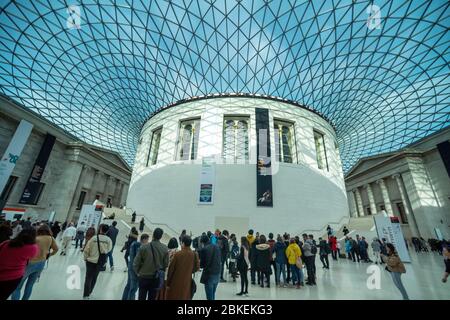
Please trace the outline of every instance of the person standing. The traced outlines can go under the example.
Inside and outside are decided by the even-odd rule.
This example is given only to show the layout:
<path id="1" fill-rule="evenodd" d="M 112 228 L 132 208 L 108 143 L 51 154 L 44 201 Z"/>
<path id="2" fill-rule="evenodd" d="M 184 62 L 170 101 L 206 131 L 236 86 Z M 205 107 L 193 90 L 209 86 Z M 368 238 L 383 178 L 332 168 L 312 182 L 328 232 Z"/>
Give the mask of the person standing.
<path id="1" fill-rule="evenodd" d="M 96 234 L 96 230 L 94 224 L 92 224 L 91 227 L 88 228 L 85 234 L 85 238 L 84 247 L 80 250 L 83 252 L 86 245 L 89 240 Z"/>
<path id="2" fill-rule="evenodd" d="M 323 265 L 323 268 L 328 269 L 329 269 L 329 262 L 328 255 L 331 251 L 331 249 L 329 245 L 325 239 L 319 238 L 319 251 L 320 259 Z"/>
<path id="3" fill-rule="evenodd" d="M 259 243 L 259 235 L 257 238 L 256 236 L 250 247 L 249 256 L 251 267 L 250 271 L 251 279 L 251 284 L 254 285 L 256 281 L 256 276 L 258 277 L 257 281 L 259 286 L 260 284 L 260 280 L 259 276 L 260 276 L 259 272 L 257 272 L 256 262 L 256 258 L 257 254 L 256 247 Z"/>
<path id="4" fill-rule="evenodd" d="M 269 233 L 269 240 L 267 241 L 267 245 L 268 243 L 270 247 L 270 263 L 273 270 L 273 274 L 276 275 L 276 270 L 275 255 L 274 246 L 276 242 L 273 238 L 275 238 L 274 237 L 273 233 Z M 276 283 L 277 286 L 280 283 Z"/>
<path id="5" fill-rule="evenodd" d="M 171 262 L 169 265 L 167 280 L 167 285 L 166 300 L 192 300 L 192 275 L 199 270 L 200 261 L 197 253 L 192 251 L 190 248 L 192 241 L 190 236 L 185 235 L 181 240 L 181 250 L 175 253 Z"/>
<path id="6" fill-rule="evenodd" d="M 26 221 L 23 222 L 22 228 L 25 229 L 31 229 L 32 227 L 31 217 L 28 217 Z"/>
<path id="7" fill-rule="evenodd" d="M 393 244 L 387 243 L 386 245 L 387 255 L 382 254 L 381 257 L 387 265 L 386 268 L 390 273 L 392 277 L 394 284 L 400 291 L 404 300 L 409 300 L 409 298 L 405 288 L 401 280 L 401 274 L 406 272 L 405 266 L 401 261 L 399 257 Z"/>
<path id="8" fill-rule="evenodd" d="M 4 241 L 0 244 L 0 300 L 6 300 L 17 287 L 21 281 L 26 269 L 27 264 L 29 260 L 34 258 L 40 250 L 36 244 L 36 231 L 33 229 L 23 229 L 16 238 Z"/>
<path id="9" fill-rule="evenodd" d="M 275 258 L 274 261 L 276 265 L 275 271 L 276 270 L 275 274 L 276 284 L 280 287 L 282 286 L 280 280 L 280 276 L 282 273 L 283 281 L 283 287 L 287 287 L 286 274 L 286 266 L 287 262 L 286 251 L 287 248 L 281 236 L 280 235 L 277 237 L 277 241 L 274 245 Z"/>
<path id="10" fill-rule="evenodd" d="M 144 231 L 145 223 L 144 218 L 143 216 L 139 224 L 139 231 L 142 233 Z"/>
<path id="11" fill-rule="evenodd" d="M 130 246 L 131 248 L 132 243 L 136 242 L 138 239 L 138 232 L 136 228 L 134 227 L 132 227 L 130 233 L 127 237 L 127 240 L 121 250 L 121 252 L 125 251 L 125 253 L 124 258 L 126 262 L 126 266 L 128 266 L 129 262 Z"/>
<path id="12" fill-rule="evenodd" d="M 160 242 L 164 232 L 161 228 L 156 228 L 153 233 L 153 237 L 150 243 L 141 246 L 134 260 L 133 264 L 134 272 L 138 275 L 139 283 L 139 300 L 155 300 L 156 296 L 164 281 L 164 272 L 169 264 L 169 260 L 168 247 Z"/>
<path id="13" fill-rule="evenodd" d="M 296 242 L 294 238 L 290 238 L 290 243 L 286 250 L 287 261 L 291 270 L 291 276 L 293 285 L 296 285 L 296 289 L 300 289 L 303 282 L 303 274 L 301 256 L 302 258 L 302 252 L 299 246 Z"/>
<path id="14" fill-rule="evenodd" d="M 227 260 L 229 252 L 229 243 L 228 238 L 229 234 L 227 230 L 223 230 L 223 231 L 219 236 L 217 242 L 221 252 L 221 265 L 220 282 L 227 282 L 224 278 L 224 274 L 225 264 Z"/>
<path id="15" fill-rule="evenodd" d="M 128 267 L 128 276 L 127 283 L 124 289 L 123 295 L 122 296 L 122 300 L 136 300 L 136 293 L 139 287 L 139 282 L 138 277 L 134 270 L 133 265 L 134 260 L 140 247 L 148 243 L 149 239 L 149 235 L 144 233 L 140 237 L 140 241 L 135 241 L 130 244 L 129 249 L 129 261 L 127 265 Z"/>
<path id="16" fill-rule="evenodd" d="M 114 271 L 113 251 L 114 249 L 119 231 L 116 227 L 117 223 L 117 221 L 113 221 L 111 225 L 106 233 L 106 237 L 107 236 L 111 239 L 112 243 L 112 247 L 111 250 L 108 254 L 108 258 L 110 266 L 110 270 L 111 272 Z"/>
<path id="17" fill-rule="evenodd" d="M 381 263 L 381 258 L 380 256 L 381 252 L 381 246 L 379 240 L 378 242 L 378 238 L 374 237 L 372 242 L 371 245 L 374 257 L 375 264 Z"/>
<path id="18" fill-rule="evenodd" d="M 353 261 L 355 263 L 357 258 L 357 262 L 360 262 L 360 257 L 359 246 L 358 241 L 359 243 L 359 235 L 357 235 L 357 240 L 356 240 L 351 237 L 350 236 L 351 248 L 351 253 Z M 356 256 L 356 260 L 355 258 Z"/>
<path id="19" fill-rule="evenodd" d="M 331 252 L 333 260 L 337 260 L 338 255 L 337 248 L 337 238 L 334 236 L 330 236 L 329 239 L 329 245 L 331 249 Z"/>
<path id="20" fill-rule="evenodd" d="M 241 237 L 241 243 L 239 255 L 236 262 L 237 264 L 237 269 L 238 269 L 241 280 L 241 291 L 236 295 L 240 296 L 244 295 L 248 295 L 248 269 L 250 265 L 249 254 L 249 247 L 248 238 L 246 237 Z"/>
<path id="21" fill-rule="evenodd" d="M 288 284 L 291 280 L 291 269 L 289 264 L 287 263 L 286 267 L 287 275 L 285 284 Z M 284 233 L 283 237 L 283 241 L 285 245 L 286 249 L 287 249 L 290 243 L 290 235 L 286 233 Z M 299 245 L 300 249 L 302 246 L 303 245 Z"/>
<path id="22" fill-rule="evenodd" d="M 250 248 L 255 240 L 254 231 L 255 230 L 251 229 L 248 231 L 247 240 L 249 246 Z"/>
<path id="23" fill-rule="evenodd" d="M 186 231 L 187 230 L 183 229 L 178 239 L 181 246 L 182 240 L 182 238 L 186 235 Z"/>
<path id="24" fill-rule="evenodd" d="M 236 234 L 232 234 L 230 237 L 230 254 L 229 271 L 233 280 L 233 282 L 236 282 L 236 278 L 238 277 L 237 260 L 238 257 L 240 252 L 240 248 L 236 238 Z"/>
<path id="25" fill-rule="evenodd" d="M 345 249 L 347 256 L 348 259 L 351 260 L 352 260 L 352 255 L 351 250 L 352 246 L 351 241 L 349 237 L 346 237 L 345 240 Z"/>
<path id="26" fill-rule="evenodd" d="M 316 284 L 315 283 L 315 278 L 313 262 L 315 258 L 313 253 L 312 252 L 312 248 L 313 244 L 306 234 L 303 234 L 304 243 L 303 244 L 302 250 L 305 264 L 306 264 L 308 278 L 306 284 L 311 286 Z"/>
<path id="27" fill-rule="evenodd" d="M 106 234 L 108 230 L 108 226 L 104 224 L 99 226 L 99 231 L 97 235 L 90 239 L 87 243 L 83 253 L 86 264 L 86 272 L 83 296 L 83 299 L 89 299 L 92 292 L 95 286 L 96 282 L 99 272 L 103 269 L 106 262 L 107 257 L 108 253 L 112 250 L 113 245 L 111 239 Z"/>
<path id="28" fill-rule="evenodd" d="M 55 240 L 52 235 L 51 231 L 48 225 L 42 224 L 37 231 L 36 243 L 39 249 L 38 254 L 32 259 L 30 259 L 25 270 L 25 273 L 19 284 L 16 289 L 11 296 L 11 300 L 20 300 L 21 290 L 25 283 L 25 289 L 21 300 L 29 300 L 32 292 L 33 286 L 36 281 L 40 276 L 41 272 L 44 270 L 45 264 L 49 257 L 54 255 L 58 252 L 58 247 Z"/>
<path id="29" fill-rule="evenodd" d="M 136 213 L 135 210 L 132 214 L 132 218 L 131 222 L 133 225 L 136 221 Z"/>
<path id="30" fill-rule="evenodd" d="M 218 246 L 210 243 L 210 239 L 206 236 L 202 236 L 201 241 L 204 247 L 200 250 L 200 266 L 203 270 L 200 281 L 204 286 L 207 300 L 215 300 L 215 293 L 220 279 L 221 265 L 221 252 Z"/>
<path id="31" fill-rule="evenodd" d="M 86 227 L 84 220 L 83 223 L 82 221 L 78 227 L 77 225 L 75 240 L 75 249 L 79 248 L 78 247 L 78 243 L 80 243 L 80 247 L 81 251 L 83 247 L 83 242 L 85 237 Z"/>
<path id="32" fill-rule="evenodd" d="M 76 229 L 73 224 L 74 223 L 70 223 L 68 227 L 64 230 L 62 237 L 62 246 L 61 255 L 66 255 L 67 249 L 68 245 L 69 246 L 76 235 Z"/>
<path id="33" fill-rule="evenodd" d="M 256 266 L 258 273 L 258 277 L 261 281 L 260 280 L 260 285 L 263 289 L 265 279 L 267 283 L 267 288 L 270 288 L 270 282 L 271 264 L 270 266 L 271 258 L 270 245 L 266 243 L 266 238 L 263 234 L 259 238 L 259 243 L 256 247 Z"/>

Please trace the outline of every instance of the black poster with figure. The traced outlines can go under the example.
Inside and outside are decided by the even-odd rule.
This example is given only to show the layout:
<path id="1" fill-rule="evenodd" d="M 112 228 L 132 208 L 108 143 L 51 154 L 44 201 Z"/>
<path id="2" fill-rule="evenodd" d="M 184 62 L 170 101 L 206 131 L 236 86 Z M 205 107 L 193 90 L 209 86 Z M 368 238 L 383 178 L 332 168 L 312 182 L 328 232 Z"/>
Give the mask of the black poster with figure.
<path id="1" fill-rule="evenodd" d="M 255 108 L 257 143 L 257 168 L 256 166 L 257 174 L 257 206 L 272 207 L 273 205 L 272 176 L 271 167 L 270 131 L 269 128 L 269 116 L 268 109 Z"/>
<path id="2" fill-rule="evenodd" d="M 51 152 L 53 148 L 55 141 L 55 137 L 49 134 L 47 134 L 36 161 L 30 176 L 24 190 L 19 203 L 24 204 L 29 204 L 33 205 L 37 204 L 40 195 L 43 189 L 44 184 L 40 182 Z"/>

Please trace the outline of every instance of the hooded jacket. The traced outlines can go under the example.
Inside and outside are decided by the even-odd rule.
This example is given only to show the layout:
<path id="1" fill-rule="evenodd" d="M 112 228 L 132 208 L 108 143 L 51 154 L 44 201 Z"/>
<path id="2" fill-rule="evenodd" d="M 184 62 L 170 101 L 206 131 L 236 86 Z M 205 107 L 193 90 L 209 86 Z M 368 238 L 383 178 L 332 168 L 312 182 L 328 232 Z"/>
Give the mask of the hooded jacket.
<path id="1" fill-rule="evenodd" d="M 265 272 L 269 272 L 270 270 L 271 253 L 270 252 L 270 245 L 266 243 L 262 243 L 264 244 L 260 244 L 256 245 L 256 268 L 258 271 Z"/>
<path id="2" fill-rule="evenodd" d="M 276 242 L 274 246 L 274 249 L 276 253 L 275 262 L 279 264 L 287 264 L 286 249 L 287 248 L 284 242 Z"/>

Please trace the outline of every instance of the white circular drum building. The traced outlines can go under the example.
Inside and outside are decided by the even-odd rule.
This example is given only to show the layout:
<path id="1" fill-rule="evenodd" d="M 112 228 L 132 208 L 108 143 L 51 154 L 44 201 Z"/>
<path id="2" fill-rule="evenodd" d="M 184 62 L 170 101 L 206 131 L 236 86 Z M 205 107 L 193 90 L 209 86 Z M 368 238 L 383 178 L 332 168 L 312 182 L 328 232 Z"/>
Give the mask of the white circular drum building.
<path id="1" fill-rule="evenodd" d="M 249 228 L 265 233 L 288 233 L 296 234 L 303 232 L 322 234 L 328 224 L 339 225 L 347 222 L 348 210 L 344 180 L 335 132 L 331 124 L 320 115 L 305 107 L 273 97 L 262 97 L 236 94 L 210 96 L 183 101 L 161 109 L 146 122 L 142 129 L 127 201 L 127 206 L 153 223 L 166 224 L 173 233 L 186 229 L 194 234 L 217 228 L 226 229 L 240 236 L 245 234 Z"/>

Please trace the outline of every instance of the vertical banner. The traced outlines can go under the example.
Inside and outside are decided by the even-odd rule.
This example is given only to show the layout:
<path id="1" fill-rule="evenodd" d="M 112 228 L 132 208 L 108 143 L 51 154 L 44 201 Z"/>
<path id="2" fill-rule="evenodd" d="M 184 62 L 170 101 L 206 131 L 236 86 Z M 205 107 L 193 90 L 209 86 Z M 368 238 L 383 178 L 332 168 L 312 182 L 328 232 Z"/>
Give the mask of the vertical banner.
<path id="1" fill-rule="evenodd" d="M 271 166 L 270 132 L 269 127 L 269 114 L 268 109 L 255 108 L 256 131 L 257 137 L 257 164 L 256 168 L 257 200 L 257 206 L 273 207 L 272 175 Z"/>
<path id="2" fill-rule="evenodd" d="M 2 193 L 15 166 L 31 133 L 33 126 L 32 124 L 24 120 L 22 120 L 19 125 L 14 134 L 0 162 L 0 194 Z"/>
<path id="3" fill-rule="evenodd" d="M 47 134 L 36 161 L 30 176 L 26 185 L 19 203 L 24 204 L 30 204 L 34 205 L 37 204 L 38 199 L 44 185 L 40 182 L 51 152 L 55 142 L 55 137 L 49 134 Z"/>
<path id="4" fill-rule="evenodd" d="M 379 239 L 385 238 L 387 242 L 392 243 L 395 247 L 402 262 L 411 262 L 408 250 L 407 251 L 405 240 L 402 233 L 401 226 L 397 217 L 389 217 L 385 216 L 382 214 L 378 214 L 373 216 L 377 232 Z"/>
<path id="5" fill-rule="evenodd" d="M 213 204 L 213 198 L 215 179 L 215 161 L 214 157 L 202 157 L 202 164 L 200 178 L 200 188 L 199 193 L 198 204 Z"/>

